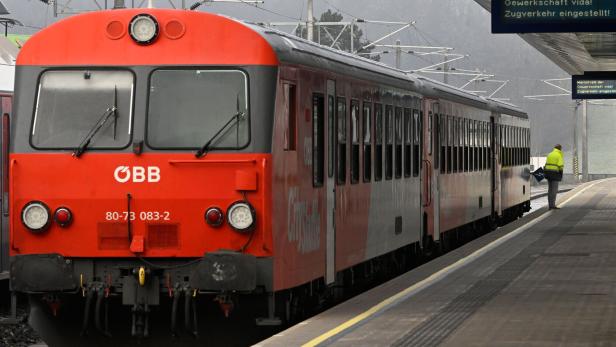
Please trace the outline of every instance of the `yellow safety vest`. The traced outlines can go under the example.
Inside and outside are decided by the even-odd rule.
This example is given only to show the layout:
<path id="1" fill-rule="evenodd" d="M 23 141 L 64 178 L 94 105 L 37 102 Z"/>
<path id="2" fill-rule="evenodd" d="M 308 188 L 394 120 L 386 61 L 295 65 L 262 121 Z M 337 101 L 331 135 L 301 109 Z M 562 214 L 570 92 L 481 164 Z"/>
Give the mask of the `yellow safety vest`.
<path id="1" fill-rule="evenodd" d="M 562 151 L 557 149 L 558 148 L 554 148 L 552 152 L 548 154 L 547 158 L 546 159 L 546 163 L 544 169 L 545 171 L 562 172 L 564 168 L 564 161 Z"/>

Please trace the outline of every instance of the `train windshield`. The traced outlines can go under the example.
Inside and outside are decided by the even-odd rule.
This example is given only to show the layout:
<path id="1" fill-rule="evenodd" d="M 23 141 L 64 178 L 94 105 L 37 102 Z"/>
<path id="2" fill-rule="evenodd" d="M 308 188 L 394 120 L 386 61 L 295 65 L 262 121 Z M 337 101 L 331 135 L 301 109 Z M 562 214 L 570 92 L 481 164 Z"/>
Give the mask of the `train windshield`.
<path id="1" fill-rule="evenodd" d="M 131 133 L 132 103 L 134 79 L 133 74 L 127 71 L 93 70 L 65 70 L 61 71 L 46 71 L 41 76 L 35 113 L 31 136 L 31 143 L 35 148 L 48 149 L 73 149 L 79 146 L 80 142 L 97 123 L 107 110 L 115 106 L 116 112 L 91 139 L 88 148 L 107 149 L 116 149 L 128 146 Z"/>
<path id="2" fill-rule="evenodd" d="M 240 113 L 245 115 L 225 128 L 210 145 L 209 149 L 239 149 L 248 145 L 250 139 L 249 124 L 247 76 L 242 71 L 234 70 L 158 70 L 151 74 L 147 129 L 147 140 L 150 147 L 160 149 L 199 149 L 218 132 L 233 115 Z"/>

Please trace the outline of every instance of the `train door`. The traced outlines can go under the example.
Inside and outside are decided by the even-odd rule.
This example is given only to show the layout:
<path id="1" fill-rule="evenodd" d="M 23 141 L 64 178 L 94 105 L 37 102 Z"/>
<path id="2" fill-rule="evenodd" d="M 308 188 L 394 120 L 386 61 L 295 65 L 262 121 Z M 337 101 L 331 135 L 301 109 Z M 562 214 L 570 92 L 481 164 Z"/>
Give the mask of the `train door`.
<path id="1" fill-rule="evenodd" d="M 425 124 L 424 138 L 423 143 L 427 145 L 423 149 L 423 164 L 422 185 L 423 227 L 422 244 L 424 247 L 428 246 L 430 235 L 434 241 L 440 240 L 440 220 L 439 187 L 438 183 L 439 175 L 440 148 L 439 125 L 439 105 L 437 100 L 431 99 L 424 99 L 423 105 L 424 115 L 423 123 Z"/>
<path id="2" fill-rule="evenodd" d="M 501 143 L 500 128 L 498 124 L 498 114 L 493 114 L 491 117 L 491 126 L 492 130 L 491 143 L 493 156 L 491 157 L 492 163 L 492 217 L 496 218 L 502 214 L 501 209 L 501 181 L 500 177 L 501 167 L 500 154 Z"/>
<path id="3" fill-rule="evenodd" d="M 326 208 L 327 218 L 326 245 L 326 284 L 334 283 L 336 274 L 335 259 L 336 237 L 335 232 L 335 219 L 334 221 L 336 203 L 335 194 L 335 161 L 335 138 L 336 134 L 335 121 L 335 104 L 336 100 L 335 81 L 327 80 L 327 113 L 326 117 L 327 121 L 326 130 L 327 141 L 325 143 L 327 158 L 327 171 L 325 183 L 326 187 Z"/>

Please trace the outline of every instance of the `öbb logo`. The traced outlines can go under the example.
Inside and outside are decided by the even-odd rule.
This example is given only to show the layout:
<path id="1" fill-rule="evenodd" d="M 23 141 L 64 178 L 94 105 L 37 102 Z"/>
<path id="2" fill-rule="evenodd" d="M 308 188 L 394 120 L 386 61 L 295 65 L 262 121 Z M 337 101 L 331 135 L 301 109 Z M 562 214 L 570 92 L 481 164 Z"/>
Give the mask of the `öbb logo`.
<path id="1" fill-rule="evenodd" d="M 142 167 L 140 166 L 133 166 L 132 168 L 127 166 L 120 166 L 115 169 L 114 174 L 114 179 L 120 183 L 126 183 L 130 181 L 134 183 L 141 183 L 145 182 L 152 183 L 159 182 L 161 177 L 160 176 L 160 168 L 155 166 Z"/>

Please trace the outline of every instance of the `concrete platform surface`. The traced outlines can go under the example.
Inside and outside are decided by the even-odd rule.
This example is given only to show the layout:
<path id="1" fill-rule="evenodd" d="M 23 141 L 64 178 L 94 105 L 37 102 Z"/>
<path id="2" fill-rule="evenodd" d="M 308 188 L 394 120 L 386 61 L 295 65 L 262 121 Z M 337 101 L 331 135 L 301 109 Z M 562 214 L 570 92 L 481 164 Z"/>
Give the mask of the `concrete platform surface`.
<path id="1" fill-rule="evenodd" d="M 611 189 L 616 179 L 607 179 L 582 185 L 567 193 L 559 195 L 560 210 L 541 209 L 380 286 L 261 342 L 258 346 L 485 346 L 616 346 L 616 190 Z"/>

